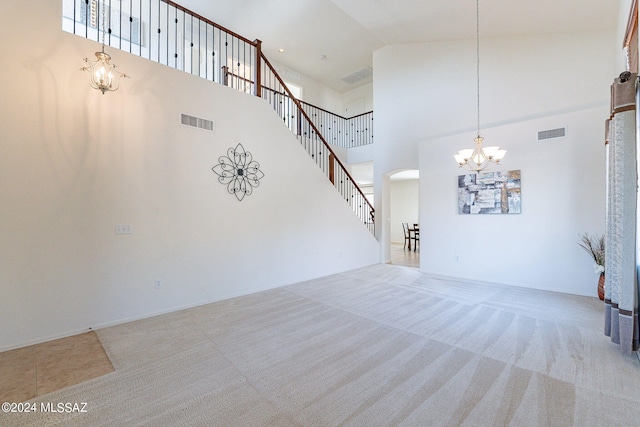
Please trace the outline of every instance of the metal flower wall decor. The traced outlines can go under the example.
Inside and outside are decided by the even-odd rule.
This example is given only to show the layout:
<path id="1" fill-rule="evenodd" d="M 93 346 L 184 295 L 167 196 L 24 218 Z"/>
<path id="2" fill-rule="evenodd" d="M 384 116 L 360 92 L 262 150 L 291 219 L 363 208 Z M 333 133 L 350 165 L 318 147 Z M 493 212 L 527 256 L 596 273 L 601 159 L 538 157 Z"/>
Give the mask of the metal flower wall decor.
<path id="1" fill-rule="evenodd" d="M 219 164 L 212 167 L 212 171 L 219 176 L 218 181 L 222 184 L 227 185 L 227 189 L 230 194 L 234 194 L 239 201 L 242 201 L 244 197 L 252 194 L 254 188 L 259 186 L 259 180 L 264 177 L 264 173 L 259 170 L 260 166 L 258 162 L 253 160 L 251 153 L 245 150 L 240 143 L 234 148 L 227 149 L 227 156 L 222 156 L 218 158 Z"/>

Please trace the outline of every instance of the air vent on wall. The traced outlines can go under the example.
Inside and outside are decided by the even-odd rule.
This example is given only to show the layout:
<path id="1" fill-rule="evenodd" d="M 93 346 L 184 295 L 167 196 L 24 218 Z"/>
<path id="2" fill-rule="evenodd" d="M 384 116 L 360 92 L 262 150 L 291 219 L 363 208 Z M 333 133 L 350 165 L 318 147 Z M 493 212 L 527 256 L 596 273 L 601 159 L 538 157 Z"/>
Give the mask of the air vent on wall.
<path id="1" fill-rule="evenodd" d="M 181 124 L 188 126 L 195 127 L 206 130 L 210 131 L 214 131 L 214 123 L 213 121 L 188 115 L 182 113 L 181 118 Z"/>
<path id="2" fill-rule="evenodd" d="M 348 75 L 342 77 L 341 80 L 349 84 L 353 84 L 357 82 L 365 79 L 372 76 L 373 72 L 372 68 L 367 66 L 355 72 Z"/>
<path id="3" fill-rule="evenodd" d="M 562 128 L 553 129 L 541 131 L 538 131 L 537 136 L 537 140 L 539 141 L 557 138 L 565 137 L 567 132 L 567 128 L 566 127 L 562 127 Z"/>

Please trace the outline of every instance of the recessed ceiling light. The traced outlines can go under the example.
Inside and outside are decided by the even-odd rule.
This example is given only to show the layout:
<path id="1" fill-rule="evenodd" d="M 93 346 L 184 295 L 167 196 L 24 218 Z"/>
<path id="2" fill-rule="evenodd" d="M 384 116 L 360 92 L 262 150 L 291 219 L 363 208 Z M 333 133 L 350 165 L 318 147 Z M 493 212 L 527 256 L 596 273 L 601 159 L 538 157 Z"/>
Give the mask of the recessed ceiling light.
<path id="1" fill-rule="evenodd" d="M 284 53 L 286 51 L 282 48 L 281 48 L 277 50 L 281 53 Z"/>

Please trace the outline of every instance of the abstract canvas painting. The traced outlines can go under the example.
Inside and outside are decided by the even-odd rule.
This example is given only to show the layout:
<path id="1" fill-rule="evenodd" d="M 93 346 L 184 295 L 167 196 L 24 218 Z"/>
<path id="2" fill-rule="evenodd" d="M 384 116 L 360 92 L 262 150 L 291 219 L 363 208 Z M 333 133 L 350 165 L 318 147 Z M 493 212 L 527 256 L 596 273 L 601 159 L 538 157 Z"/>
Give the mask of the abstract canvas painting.
<path id="1" fill-rule="evenodd" d="M 491 172 L 463 175 L 458 176 L 458 214 L 516 214 L 521 213 L 521 170 L 501 172 Z"/>

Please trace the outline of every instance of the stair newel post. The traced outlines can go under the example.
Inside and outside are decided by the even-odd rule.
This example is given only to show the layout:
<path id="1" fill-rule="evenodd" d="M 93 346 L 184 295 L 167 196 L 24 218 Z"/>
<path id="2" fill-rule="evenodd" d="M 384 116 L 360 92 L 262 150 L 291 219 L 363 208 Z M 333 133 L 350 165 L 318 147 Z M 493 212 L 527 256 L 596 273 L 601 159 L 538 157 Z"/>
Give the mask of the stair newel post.
<path id="1" fill-rule="evenodd" d="M 335 155 L 332 153 L 330 153 L 329 158 L 329 177 L 330 181 L 334 186 L 335 184 Z"/>
<path id="2" fill-rule="evenodd" d="M 225 86 L 229 86 L 229 77 L 228 66 L 224 65 L 226 66 L 222 66 L 223 84 Z"/>
<path id="3" fill-rule="evenodd" d="M 255 40 L 256 52 L 256 64 L 255 71 L 256 69 L 255 86 L 255 96 L 261 97 L 262 88 L 261 79 L 262 72 L 261 67 L 262 59 L 261 40 L 257 39 Z"/>

